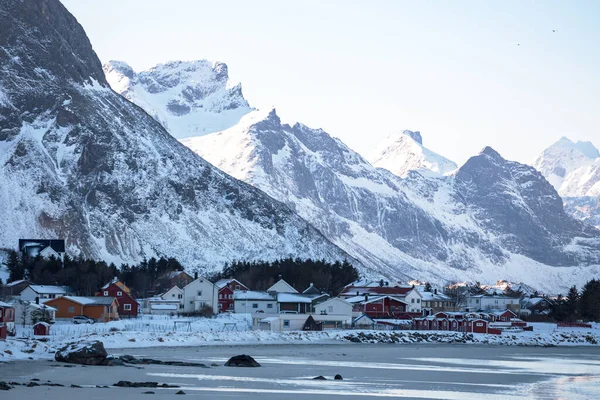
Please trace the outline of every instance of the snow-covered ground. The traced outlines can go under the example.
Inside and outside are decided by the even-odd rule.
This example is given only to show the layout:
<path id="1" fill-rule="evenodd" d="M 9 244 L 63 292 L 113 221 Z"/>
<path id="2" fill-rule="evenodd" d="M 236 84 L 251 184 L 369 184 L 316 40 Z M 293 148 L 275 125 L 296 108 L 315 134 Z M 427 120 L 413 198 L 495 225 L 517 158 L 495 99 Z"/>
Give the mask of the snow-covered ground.
<path id="1" fill-rule="evenodd" d="M 0 341 L 0 361 L 19 359 L 52 359 L 56 350 L 66 343 L 84 340 L 101 340 L 107 349 L 159 347 L 184 347 L 224 345 L 304 344 L 317 343 L 347 343 L 351 341 L 366 343 L 452 343 L 543 346 L 600 345 L 600 324 L 592 324 L 592 328 L 558 328 L 556 324 L 544 323 L 532 323 L 534 332 L 506 333 L 502 335 L 470 334 L 440 331 L 333 330 L 320 332 L 293 331 L 289 332 L 252 331 L 248 315 L 233 314 L 220 316 L 214 319 L 200 318 L 184 319 L 166 316 L 147 316 L 137 319 L 87 325 L 82 324 L 78 325 L 60 321 L 51 327 L 51 336 L 34 338 L 31 327 L 17 326 L 17 336 L 6 341 Z"/>

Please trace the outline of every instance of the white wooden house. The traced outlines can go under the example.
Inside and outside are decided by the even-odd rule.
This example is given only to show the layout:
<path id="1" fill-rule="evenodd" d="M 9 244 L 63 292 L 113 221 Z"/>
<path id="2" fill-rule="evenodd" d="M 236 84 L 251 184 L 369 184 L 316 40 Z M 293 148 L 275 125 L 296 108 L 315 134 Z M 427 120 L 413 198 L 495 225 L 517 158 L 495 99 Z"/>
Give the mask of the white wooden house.
<path id="1" fill-rule="evenodd" d="M 183 288 L 184 312 L 196 312 L 207 306 L 211 307 L 214 314 L 218 313 L 218 288 L 213 283 L 202 277 L 199 277 L 187 285 Z"/>

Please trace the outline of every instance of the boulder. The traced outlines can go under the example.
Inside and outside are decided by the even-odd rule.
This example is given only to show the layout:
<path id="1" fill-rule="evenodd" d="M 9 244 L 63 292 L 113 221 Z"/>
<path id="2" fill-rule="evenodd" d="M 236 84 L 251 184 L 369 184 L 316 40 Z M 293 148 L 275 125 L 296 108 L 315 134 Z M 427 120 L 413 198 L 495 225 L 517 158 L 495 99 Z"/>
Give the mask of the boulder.
<path id="1" fill-rule="evenodd" d="M 340 374 L 336 374 L 334 378 L 334 380 L 343 380 L 343 378 Z"/>
<path id="2" fill-rule="evenodd" d="M 225 363 L 225 366 L 232 367 L 258 367 L 262 366 L 251 357 L 252 356 L 246 355 L 240 355 L 232 357 Z"/>
<path id="3" fill-rule="evenodd" d="M 104 365 L 107 358 L 107 353 L 102 342 L 98 341 L 92 341 L 88 342 L 84 342 L 70 343 L 58 350 L 55 354 L 55 360 L 61 362 L 72 363 L 86 365 Z"/>
<path id="4" fill-rule="evenodd" d="M 328 380 L 323 376 L 316 376 L 318 377 L 314 377 L 313 380 Z"/>

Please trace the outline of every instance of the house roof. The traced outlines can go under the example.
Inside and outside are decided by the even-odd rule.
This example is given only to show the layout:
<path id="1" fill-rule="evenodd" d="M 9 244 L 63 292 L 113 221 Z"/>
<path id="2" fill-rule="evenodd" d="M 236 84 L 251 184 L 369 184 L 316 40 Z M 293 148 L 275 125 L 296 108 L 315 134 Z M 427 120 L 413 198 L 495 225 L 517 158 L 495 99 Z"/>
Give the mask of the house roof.
<path id="1" fill-rule="evenodd" d="M 4 287 L 10 287 L 18 285 L 24 283 L 28 283 L 29 285 L 33 284 L 33 283 L 26 280 L 19 280 L 15 281 L 5 284 Z"/>
<path id="2" fill-rule="evenodd" d="M 7 308 L 14 308 L 14 306 L 8 303 L 0 301 L 0 307 Z"/>
<path id="3" fill-rule="evenodd" d="M 268 318 L 261 319 L 260 322 L 265 322 L 269 323 L 279 321 L 280 318 L 278 317 L 266 317 Z"/>
<path id="4" fill-rule="evenodd" d="M 277 293 L 277 301 L 280 303 L 308 303 L 308 304 L 312 303 L 312 298 L 301 294 L 291 293 Z"/>
<path id="5" fill-rule="evenodd" d="M 353 296 L 355 297 L 345 299 L 347 302 L 355 304 L 367 304 L 381 300 L 387 298 L 400 302 L 404 304 L 409 304 L 404 301 L 398 298 L 393 296 L 386 295 L 384 296 L 369 296 L 367 301 L 366 299 L 365 301 L 365 296 Z"/>
<path id="6" fill-rule="evenodd" d="M 215 284 L 218 288 L 221 288 L 228 285 L 233 282 L 237 282 L 241 287 L 246 287 L 246 285 L 245 285 L 236 279 L 234 278 L 228 278 L 226 279 L 222 279 L 218 280 Z"/>
<path id="7" fill-rule="evenodd" d="M 275 301 L 276 297 L 266 292 L 246 291 L 234 291 L 234 300 L 256 300 L 271 301 Z"/>
<path id="8" fill-rule="evenodd" d="M 77 303 L 85 306 L 90 305 L 110 305 L 114 302 L 115 298 L 113 297 L 93 297 L 71 296 L 64 296 L 63 298 Z M 59 299 L 52 299 L 47 302 L 55 300 Z"/>
<path id="9" fill-rule="evenodd" d="M 356 318 L 355 318 L 353 322 L 355 323 L 362 319 L 366 319 L 370 320 L 374 323 L 375 321 L 370 317 L 366 314 L 361 314 L 361 315 Z"/>
<path id="10" fill-rule="evenodd" d="M 444 294 L 440 293 L 431 292 L 423 291 L 419 290 L 419 294 L 422 296 L 422 300 L 425 301 L 451 301 L 452 299 L 448 296 Z"/>
<path id="11" fill-rule="evenodd" d="M 330 298 L 318 304 L 320 306 L 322 306 L 328 303 L 333 302 L 341 302 L 350 306 L 352 306 L 352 304 L 346 300 L 340 298 L 334 297 L 332 298 Z"/>
<path id="12" fill-rule="evenodd" d="M 66 294 L 72 292 L 72 289 L 66 286 L 39 285 L 30 285 L 27 287 L 29 287 L 37 293 L 40 294 Z"/>
<path id="13" fill-rule="evenodd" d="M 270 291 L 293 293 L 297 293 L 299 292 L 288 283 L 285 280 L 281 279 L 266 290 L 269 292 Z M 277 288 L 280 287 L 280 289 Z"/>
<path id="14" fill-rule="evenodd" d="M 413 287 L 401 287 L 397 286 L 393 287 L 379 287 L 381 286 L 373 287 L 357 287 L 351 286 L 344 289 L 341 294 L 344 295 L 352 295 L 358 292 L 360 296 L 365 294 L 378 295 L 397 295 L 404 296 L 414 289 Z"/>
<path id="15" fill-rule="evenodd" d="M 321 291 L 318 289 L 311 283 L 309 287 L 302 292 L 302 294 L 310 294 L 317 295 L 321 294 Z"/>

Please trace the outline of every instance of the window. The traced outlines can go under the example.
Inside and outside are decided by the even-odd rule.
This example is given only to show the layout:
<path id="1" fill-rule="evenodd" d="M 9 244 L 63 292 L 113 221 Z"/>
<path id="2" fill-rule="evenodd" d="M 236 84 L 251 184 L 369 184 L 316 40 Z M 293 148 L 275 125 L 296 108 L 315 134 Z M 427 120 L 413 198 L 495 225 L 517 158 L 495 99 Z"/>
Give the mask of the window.
<path id="1" fill-rule="evenodd" d="M 179 307 L 179 309 L 184 309 L 184 305 L 182 304 L 180 304 Z"/>
<path id="2" fill-rule="evenodd" d="M 267 308 L 270 309 L 272 309 L 273 308 L 273 304 L 267 304 Z"/>
<path id="3" fill-rule="evenodd" d="M 481 322 L 477 322 L 479 323 L 476 323 L 477 328 L 478 327 L 482 327 L 484 324 Z"/>
<path id="4" fill-rule="evenodd" d="M 195 303 L 192 301 L 188 302 L 192 305 Z"/>
<path id="5" fill-rule="evenodd" d="M 118 298 L 120 296 L 122 296 L 122 291 L 118 291 L 117 294 Z"/>
<path id="6" fill-rule="evenodd" d="M 70 313 L 74 313 L 75 311 L 75 310 L 74 306 L 69 306 L 68 308 L 68 312 Z"/>
<path id="7" fill-rule="evenodd" d="M 235 290 L 240 290 L 240 286 L 238 285 L 236 285 L 235 288 Z"/>
<path id="8" fill-rule="evenodd" d="M 183 298 L 183 295 L 182 294 L 178 294 L 178 298 L 181 299 Z"/>
<path id="9" fill-rule="evenodd" d="M 333 306 L 328 306 L 328 312 L 331 312 L 329 313 L 333 312 Z"/>
<path id="10" fill-rule="evenodd" d="M 202 296 L 202 291 L 197 291 L 197 296 Z"/>
<path id="11" fill-rule="evenodd" d="M 219 299 L 222 299 L 223 298 L 223 294 L 219 294 Z"/>
<path id="12" fill-rule="evenodd" d="M 109 292 L 108 291 L 104 291 L 104 296 L 108 296 L 109 294 Z"/>
<path id="13" fill-rule="evenodd" d="M 253 309 L 257 309 L 258 307 L 258 303 L 253 303 L 252 306 Z"/>
<path id="14" fill-rule="evenodd" d="M 172 297 L 175 297 L 175 294 L 173 292 Z"/>
<path id="15" fill-rule="evenodd" d="M 283 323 L 283 327 L 289 328 L 290 326 L 290 320 L 284 320 Z"/>
<path id="16" fill-rule="evenodd" d="M 127 311 L 131 311 L 132 309 L 132 305 L 130 304 L 124 304 L 124 310 Z"/>
<path id="17" fill-rule="evenodd" d="M 420 304 L 420 298 L 418 298 L 417 297 L 416 302 Z"/>
<path id="18" fill-rule="evenodd" d="M 413 303 L 415 303 L 415 299 L 413 299 L 415 298 L 411 299 L 411 303 L 415 304 Z"/>
<path id="19" fill-rule="evenodd" d="M 223 308 L 222 307 L 222 303 L 219 303 L 218 306 L 219 309 Z"/>

